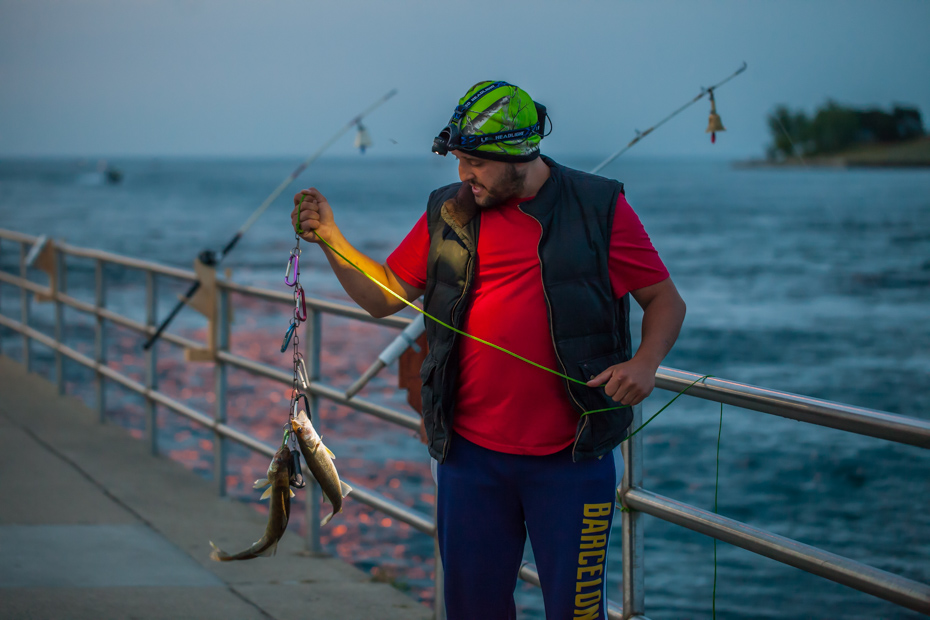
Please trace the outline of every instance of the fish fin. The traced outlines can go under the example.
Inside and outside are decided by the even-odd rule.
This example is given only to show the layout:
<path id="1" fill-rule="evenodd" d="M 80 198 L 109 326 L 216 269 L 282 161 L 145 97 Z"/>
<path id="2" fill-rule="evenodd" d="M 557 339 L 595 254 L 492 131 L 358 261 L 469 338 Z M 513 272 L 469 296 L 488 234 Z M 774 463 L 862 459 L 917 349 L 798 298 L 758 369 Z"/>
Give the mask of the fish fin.
<path id="1" fill-rule="evenodd" d="M 265 550 L 258 554 L 259 556 L 264 557 L 269 557 L 275 555 L 278 542 L 277 541 L 271 545 Z"/>
<path id="2" fill-rule="evenodd" d="M 265 490 L 265 492 L 261 495 L 260 500 L 264 500 L 270 498 L 272 494 L 273 490 L 273 487 L 269 487 L 269 488 Z"/>
<path id="3" fill-rule="evenodd" d="M 290 497 L 295 497 L 296 495 L 292 489 L 289 489 Z"/>
<path id="4" fill-rule="evenodd" d="M 269 479 L 265 478 L 266 479 L 259 479 L 255 481 L 253 485 L 253 489 L 260 489 L 272 483 Z"/>
<path id="5" fill-rule="evenodd" d="M 320 444 L 324 449 L 331 459 L 335 459 L 336 457 L 333 452 L 324 445 Z"/>
<path id="6" fill-rule="evenodd" d="M 213 550 L 210 555 L 210 559 L 217 561 L 226 561 L 230 556 L 225 552 L 220 549 L 210 540 L 210 544 Z"/>
<path id="7" fill-rule="evenodd" d="M 349 495 L 353 490 L 351 486 L 344 482 L 340 480 L 342 496 L 343 498 Z"/>
<path id="8" fill-rule="evenodd" d="M 337 513 L 333 512 L 324 517 L 321 522 L 321 526 L 325 526 L 332 518 L 332 517 Z"/>

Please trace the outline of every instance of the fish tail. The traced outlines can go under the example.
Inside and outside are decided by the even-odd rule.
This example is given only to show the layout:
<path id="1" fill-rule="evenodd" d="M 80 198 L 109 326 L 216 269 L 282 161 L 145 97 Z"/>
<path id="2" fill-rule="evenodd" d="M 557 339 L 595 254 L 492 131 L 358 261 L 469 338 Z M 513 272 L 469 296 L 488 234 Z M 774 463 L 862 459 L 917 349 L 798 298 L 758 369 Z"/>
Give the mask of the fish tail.
<path id="1" fill-rule="evenodd" d="M 321 526 L 325 526 L 332 518 L 336 513 L 336 511 L 333 511 L 333 512 L 324 517 L 321 522 Z"/>

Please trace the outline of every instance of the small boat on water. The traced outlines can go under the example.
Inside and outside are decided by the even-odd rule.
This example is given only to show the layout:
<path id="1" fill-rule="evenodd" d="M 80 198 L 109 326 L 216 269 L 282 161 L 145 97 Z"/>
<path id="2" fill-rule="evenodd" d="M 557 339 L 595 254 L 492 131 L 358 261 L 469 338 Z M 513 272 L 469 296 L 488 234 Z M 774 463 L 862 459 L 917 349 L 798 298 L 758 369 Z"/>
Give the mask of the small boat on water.
<path id="1" fill-rule="evenodd" d="M 121 183 L 125 174 L 118 168 L 109 164 L 106 159 L 100 159 L 97 163 L 95 171 L 85 172 L 81 173 L 78 178 L 78 182 L 82 185 L 115 185 Z"/>

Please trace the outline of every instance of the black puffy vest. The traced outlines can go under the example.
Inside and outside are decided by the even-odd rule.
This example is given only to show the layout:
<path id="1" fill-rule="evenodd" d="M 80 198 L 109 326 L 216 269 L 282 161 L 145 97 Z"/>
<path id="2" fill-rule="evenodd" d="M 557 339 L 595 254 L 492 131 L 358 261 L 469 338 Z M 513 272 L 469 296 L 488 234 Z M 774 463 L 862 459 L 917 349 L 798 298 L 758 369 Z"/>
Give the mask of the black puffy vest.
<path id="1" fill-rule="evenodd" d="M 622 183 L 560 166 L 544 156 L 551 174 L 534 199 L 521 204 L 519 208 L 539 222 L 542 230 L 538 250 L 552 336 L 562 373 L 585 382 L 610 366 L 630 359 L 629 295 L 614 299 L 608 273 L 608 255 L 615 205 L 623 189 Z M 433 191 L 428 201 L 427 216 L 430 238 L 424 306 L 427 312 L 460 330 L 469 305 L 476 264 L 480 216 L 465 221 L 456 215 L 454 198 L 462 183 L 456 183 Z M 449 452 L 459 367 L 458 340 L 463 337 L 429 319 L 425 324 L 430 351 L 421 368 L 423 410 L 430 454 L 441 463 Z M 573 449 L 574 461 L 601 456 L 616 447 L 625 438 L 633 417 L 630 407 L 580 416 Z M 618 406 L 601 388 L 591 388 L 564 380 L 572 404 L 578 413 Z"/>

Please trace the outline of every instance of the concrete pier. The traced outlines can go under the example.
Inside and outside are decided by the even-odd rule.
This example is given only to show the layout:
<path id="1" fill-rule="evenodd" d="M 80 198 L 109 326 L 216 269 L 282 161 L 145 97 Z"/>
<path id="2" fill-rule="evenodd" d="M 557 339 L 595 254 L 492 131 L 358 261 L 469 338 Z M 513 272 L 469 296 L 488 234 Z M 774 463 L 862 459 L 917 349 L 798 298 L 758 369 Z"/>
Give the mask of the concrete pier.
<path id="1" fill-rule="evenodd" d="M 266 519 L 244 504 L 216 496 L 214 485 L 167 458 L 148 455 L 143 442 L 132 439 L 122 428 L 96 423 L 96 414 L 76 398 L 58 396 L 53 384 L 0 355 L 0 528 L 0 619 L 39 618 L 100 619 L 105 618 L 288 619 L 299 618 L 413 620 L 432 618 L 432 611 L 387 584 L 373 582 L 369 576 L 338 558 L 308 556 L 298 535 L 286 532 L 275 557 L 220 564 L 209 559 L 209 540 L 232 552 L 246 547 L 263 535 Z"/>

